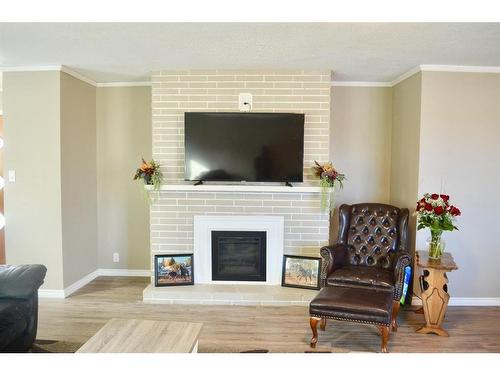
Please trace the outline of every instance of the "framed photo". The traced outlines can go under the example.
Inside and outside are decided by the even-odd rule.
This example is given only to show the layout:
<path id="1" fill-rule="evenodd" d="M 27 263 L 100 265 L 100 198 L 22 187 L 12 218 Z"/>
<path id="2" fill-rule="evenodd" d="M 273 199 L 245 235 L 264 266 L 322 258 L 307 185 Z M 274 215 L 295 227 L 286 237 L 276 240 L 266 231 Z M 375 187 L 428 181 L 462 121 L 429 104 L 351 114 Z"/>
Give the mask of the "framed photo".
<path id="1" fill-rule="evenodd" d="M 282 286 L 286 287 L 290 287 L 320 290 L 320 280 L 321 258 L 301 256 L 284 255 L 283 259 L 282 278 Z"/>
<path id="2" fill-rule="evenodd" d="M 155 255 L 154 259 L 155 273 L 155 287 L 184 285 L 194 285 L 193 260 L 193 254 L 166 254 L 164 255 Z"/>

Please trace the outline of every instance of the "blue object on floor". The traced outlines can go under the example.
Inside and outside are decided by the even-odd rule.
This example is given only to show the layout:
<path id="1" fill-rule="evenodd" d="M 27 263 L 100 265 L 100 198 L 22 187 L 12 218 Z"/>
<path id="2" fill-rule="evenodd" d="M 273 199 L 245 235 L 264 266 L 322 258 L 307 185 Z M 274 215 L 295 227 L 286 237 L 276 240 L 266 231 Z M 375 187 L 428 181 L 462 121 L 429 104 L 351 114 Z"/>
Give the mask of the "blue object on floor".
<path id="1" fill-rule="evenodd" d="M 411 268 L 410 266 L 406 266 L 405 269 L 405 273 L 404 278 L 402 295 L 400 301 L 401 304 L 404 304 L 406 296 L 408 290 L 408 286 L 410 281 L 411 273 Z"/>

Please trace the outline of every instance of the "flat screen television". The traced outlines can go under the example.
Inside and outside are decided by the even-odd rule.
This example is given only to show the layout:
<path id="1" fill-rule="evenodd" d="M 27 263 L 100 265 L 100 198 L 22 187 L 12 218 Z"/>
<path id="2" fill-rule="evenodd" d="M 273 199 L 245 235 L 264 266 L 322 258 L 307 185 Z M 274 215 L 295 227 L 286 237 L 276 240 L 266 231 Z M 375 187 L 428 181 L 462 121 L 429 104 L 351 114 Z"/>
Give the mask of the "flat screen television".
<path id="1" fill-rule="evenodd" d="M 303 182 L 304 131 L 304 115 L 289 113 L 261 113 L 185 112 L 185 180 L 192 181 L 237 181 L 260 182 Z"/>

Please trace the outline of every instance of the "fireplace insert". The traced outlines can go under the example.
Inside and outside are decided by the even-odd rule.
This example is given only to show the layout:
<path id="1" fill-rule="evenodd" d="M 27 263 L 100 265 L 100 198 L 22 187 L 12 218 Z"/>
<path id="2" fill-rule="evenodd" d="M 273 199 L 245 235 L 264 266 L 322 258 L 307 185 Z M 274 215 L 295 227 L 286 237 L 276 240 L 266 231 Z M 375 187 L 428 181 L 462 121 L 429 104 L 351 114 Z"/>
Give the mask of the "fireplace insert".
<path id="1" fill-rule="evenodd" d="M 212 280 L 217 281 L 266 281 L 266 231 L 212 231 Z"/>

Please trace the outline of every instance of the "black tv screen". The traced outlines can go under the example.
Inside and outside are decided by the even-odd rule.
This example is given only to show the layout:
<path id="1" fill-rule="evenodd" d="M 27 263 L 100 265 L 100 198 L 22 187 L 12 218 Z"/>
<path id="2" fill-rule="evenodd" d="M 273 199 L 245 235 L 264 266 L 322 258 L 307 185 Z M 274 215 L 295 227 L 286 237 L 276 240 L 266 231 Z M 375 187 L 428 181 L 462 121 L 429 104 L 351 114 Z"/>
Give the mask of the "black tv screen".
<path id="1" fill-rule="evenodd" d="M 304 115 L 288 113 L 233 113 L 185 112 L 185 179 L 191 181 L 238 181 L 261 182 L 303 182 L 304 128 Z"/>

